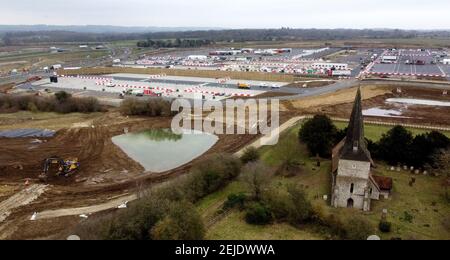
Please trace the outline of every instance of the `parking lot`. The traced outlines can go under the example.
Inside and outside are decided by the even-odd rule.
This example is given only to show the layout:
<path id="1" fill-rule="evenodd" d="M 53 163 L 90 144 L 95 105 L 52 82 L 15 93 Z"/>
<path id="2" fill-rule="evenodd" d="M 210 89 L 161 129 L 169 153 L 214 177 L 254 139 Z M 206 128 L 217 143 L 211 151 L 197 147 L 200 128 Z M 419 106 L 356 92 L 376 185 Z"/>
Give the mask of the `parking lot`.
<path id="1" fill-rule="evenodd" d="M 231 54 L 217 54 L 225 51 L 209 49 L 204 49 L 191 51 L 178 51 L 162 56 L 154 55 L 156 56 L 149 55 L 135 61 L 126 61 L 121 64 L 115 66 L 136 67 L 151 67 L 175 69 L 191 69 L 252 72 L 277 73 L 302 74 L 319 75 L 328 75 L 328 70 L 316 70 L 312 64 L 324 62 L 323 58 L 327 56 L 342 51 L 338 48 L 321 48 L 319 49 L 260 49 L 226 50 Z"/>
<path id="2" fill-rule="evenodd" d="M 374 74 L 395 75 L 416 76 L 428 76 L 437 77 L 444 76 L 439 66 L 430 64 L 426 65 L 418 65 L 412 64 L 412 65 L 401 63 L 395 64 L 375 64 L 372 68 L 371 72 Z"/>
<path id="3" fill-rule="evenodd" d="M 429 50 L 399 50 L 397 51 L 387 51 L 378 58 L 368 72 L 370 74 L 379 75 L 402 76 L 415 76 L 438 77 L 447 77 L 449 70 L 443 65 L 437 64 L 436 59 Z M 391 63 L 387 63 L 382 61 L 383 56 L 396 56 L 397 60 Z"/>
<path id="4" fill-rule="evenodd" d="M 444 72 L 445 73 L 448 80 L 450 81 L 450 65 L 440 65 L 440 67 Z"/>
<path id="5" fill-rule="evenodd" d="M 280 91 L 286 83 L 251 81 L 240 81 L 228 79 L 216 79 L 185 77 L 180 77 L 159 75 L 112 74 L 114 75 L 96 76 L 65 76 L 59 77 L 58 83 L 50 83 L 48 78 L 34 83 L 33 86 L 42 89 L 48 88 L 55 89 L 79 91 L 88 93 L 95 92 L 108 96 L 113 95 L 119 96 L 119 94 L 129 91 L 134 95 L 150 95 L 172 98 L 202 99 L 209 100 L 221 100 L 232 97 L 252 97 L 263 94 L 268 91 Z M 237 83 L 249 84 L 250 89 L 238 89 Z"/>

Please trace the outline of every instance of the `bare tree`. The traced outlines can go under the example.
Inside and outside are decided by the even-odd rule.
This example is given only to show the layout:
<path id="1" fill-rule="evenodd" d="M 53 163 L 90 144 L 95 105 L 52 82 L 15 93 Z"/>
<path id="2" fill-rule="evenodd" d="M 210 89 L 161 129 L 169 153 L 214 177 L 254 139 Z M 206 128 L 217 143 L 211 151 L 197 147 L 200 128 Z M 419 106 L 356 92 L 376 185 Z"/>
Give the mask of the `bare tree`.
<path id="1" fill-rule="evenodd" d="M 241 179 L 248 187 L 253 197 L 256 201 L 261 201 L 263 193 L 268 187 L 272 178 L 273 174 L 271 169 L 261 162 L 254 162 L 247 164 L 244 168 L 242 172 Z"/>

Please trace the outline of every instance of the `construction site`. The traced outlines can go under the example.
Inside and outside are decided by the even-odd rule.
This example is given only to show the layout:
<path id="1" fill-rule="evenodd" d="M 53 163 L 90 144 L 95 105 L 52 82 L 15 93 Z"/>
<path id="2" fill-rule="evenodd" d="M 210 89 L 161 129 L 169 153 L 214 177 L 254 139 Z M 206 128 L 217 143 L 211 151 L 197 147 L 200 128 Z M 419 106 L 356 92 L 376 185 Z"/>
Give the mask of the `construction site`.
<path id="1" fill-rule="evenodd" d="M 240 156 L 247 146 L 264 146 L 260 135 L 244 134 L 239 135 L 175 134 L 170 132 L 173 116 L 152 117 L 123 115 L 119 108 L 125 100 L 132 99 L 144 101 L 184 99 L 195 102 L 259 99 L 275 99 L 280 101 L 280 133 L 288 130 L 316 114 L 326 114 L 336 122 L 345 122 L 350 116 L 356 89 L 361 86 L 363 97 L 363 114 L 367 123 L 376 127 L 402 125 L 419 133 L 435 130 L 450 136 L 450 102 L 448 76 L 448 66 L 439 59 L 445 53 L 435 50 L 396 50 L 360 48 L 356 49 L 327 47 L 306 49 L 282 48 L 203 49 L 143 55 L 137 59 L 116 60 L 112 66 L 78 67 L 57 66 L 44 72 L 35 73 L 24 80 L 0 86 L 0 97 L 12 98 L 21 96 L 52 97 L 62 91 L 73 97 L 97 99 L 103 108 L 96 112 L 60 114 L 52 112 L 40 112 L 29 105 L 19 111 L 0 108 L 0 239 L 66 239 L 77 225 L 92 217 L 125 209 L 129 203 L 139 198 L 140 192 L 187 174 L 192 166 L 213 154 L 224 153 Z"/>

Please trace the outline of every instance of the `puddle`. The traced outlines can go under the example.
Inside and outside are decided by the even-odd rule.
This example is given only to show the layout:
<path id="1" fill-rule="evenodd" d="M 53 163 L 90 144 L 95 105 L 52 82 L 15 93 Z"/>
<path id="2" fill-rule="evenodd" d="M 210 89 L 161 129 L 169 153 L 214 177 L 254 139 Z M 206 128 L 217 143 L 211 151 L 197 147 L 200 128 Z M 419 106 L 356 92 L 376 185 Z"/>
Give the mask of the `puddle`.
<path id="1" fill-rule="evenodd" d="M 18 138 L 37 137 L 35 138 L 42 137 L 40 138 L 47 137 L 53 137 L 56 131 L 44 129 L 16 129 L 14 130 L 10 130 L 0 131 L 0 137 L 7 138 Z"/>
<path id="2" fill-rule="evenodd" d="M 166 129 L 150 130 L 137 133 L 133 133 L 117 136 L 112 138 L 113 143 L 119 147 L 130 157 L 142 165 L 146 171 L 157 173 L 168 171 L 179 167 L 190 162 L 208 151 L 211 147 L 215 145 L 219 139 L 217 136 L 205 133 L 197 132 L 192 134 L 191 131 L 187 131 L 181 135 L 177 135 Z"/>
<path id="3" fill-rule="evenodd" d="M 421 99 L 417 99 L 397 98 L 389 98 L 391 99 L 387 99 L 386 102 L 391 103 L 397 103 L 415 105 L 435 106 L 450 107 L 450 102 L 442 101 L 429 100 Z"/>
<path id="4" fill-rule="evenodd" d="M 370 109 L 364 110 L 363 113 L 364 116 L 368 116 L 387 117 L 398 117 L 402 115 L 402 113 L 403 112 L 391 109 L 372 108 Z"/>
<path id="5" fill-rule="evenodd" d="M 391 109 L 384 109 L 378 107 L 369 109 L 363 111 L 363 115 L 366 116 L 380 117 L 395 118 L 403 118 L 405 119 L 410 118 L 412 117 L 408 117 L 402 116 L 402 111 Z"/>

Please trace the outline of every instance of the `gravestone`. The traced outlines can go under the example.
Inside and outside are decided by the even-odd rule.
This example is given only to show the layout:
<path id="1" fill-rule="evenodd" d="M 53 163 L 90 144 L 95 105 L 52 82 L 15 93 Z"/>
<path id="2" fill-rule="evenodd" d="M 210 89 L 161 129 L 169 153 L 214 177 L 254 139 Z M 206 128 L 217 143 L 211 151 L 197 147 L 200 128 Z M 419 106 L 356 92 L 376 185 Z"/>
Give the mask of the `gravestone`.
<path id="1" fill-rule="evenodd" d="M 381 219 L 385 221 L 386 220 L 387 220 L 388 209 L 387 211 L 387 209 L 383 209 L 382 211 L 382 215 Z"/>
<path id="2" fill-rule="evenodd" d="M 381 238 L 380 237 L 376 235 L 371 235 L 373 236 L 369 236 L 367 240 L 370 241 L 381 241 Z"/>
<path id="3" fill-rule="evenodd" d="M 72 235 L 68 237 L 67 240 L 70 241 L 79 241 L 82 239 L 78 236 L 76 235 Z"/>

